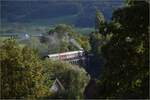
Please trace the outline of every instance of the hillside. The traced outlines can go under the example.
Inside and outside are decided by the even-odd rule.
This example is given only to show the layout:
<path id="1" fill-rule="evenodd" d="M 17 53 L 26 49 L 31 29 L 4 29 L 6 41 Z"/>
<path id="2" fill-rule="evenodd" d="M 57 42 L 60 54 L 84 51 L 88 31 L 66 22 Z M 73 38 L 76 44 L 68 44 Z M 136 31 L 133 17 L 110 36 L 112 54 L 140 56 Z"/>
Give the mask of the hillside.
<path id="1" fill-rule="evenodd" d="M 111 18 L 112 11 L 117 8 L 121 6 L 123 2 L 119 0 L 105 1 L 87 1 L 85 2 L 84 0 L 82 1 L 78 0 L 78 1 L 73 0 L 71 1 L 66 0 L 60 1 L 59 0 L 53 1 L 54 0 L 48 1 L 41 1 L 38 0 L 34 1 L 1 1 L 1 16 L 2 24 L 5 23 L 27 23 L 47 25 L 54 25 L 60 23 L 70 24 L 77 27 L 93 27 L 94 25 L 95 10 L 98 9 L 103 12 L 104 16 L 108 22 Z"/>

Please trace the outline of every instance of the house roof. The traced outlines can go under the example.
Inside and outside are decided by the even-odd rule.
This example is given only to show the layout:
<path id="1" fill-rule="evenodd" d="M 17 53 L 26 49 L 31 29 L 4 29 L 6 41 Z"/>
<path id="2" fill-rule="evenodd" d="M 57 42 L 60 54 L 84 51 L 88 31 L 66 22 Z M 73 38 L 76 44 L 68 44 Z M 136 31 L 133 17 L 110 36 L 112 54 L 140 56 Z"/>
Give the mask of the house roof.
<path id="1" fill-rule="evenodd" d="M 52 85 L 50 89 L 50 91 L 55 93 L 61 91 L 65 89 L 59 80 L 56 78 Z"/>

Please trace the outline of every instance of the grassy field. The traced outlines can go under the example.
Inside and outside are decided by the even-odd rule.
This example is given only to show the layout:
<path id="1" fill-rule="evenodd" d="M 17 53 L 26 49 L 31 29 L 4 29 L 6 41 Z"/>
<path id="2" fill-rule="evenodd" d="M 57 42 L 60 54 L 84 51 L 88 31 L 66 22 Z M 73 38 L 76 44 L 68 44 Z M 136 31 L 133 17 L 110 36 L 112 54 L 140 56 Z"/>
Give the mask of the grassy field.
<path id="1" fill-rule="evenodd" d="M 94 28 L 75 28 L 74 31 L 84 35 L 88 35 L 90 33 L 94 31 Z"/>
<path id="2" fill-rule="evenodd" d="M 13 35 L 13 33 L 17 34 L 15 33 L 19 34 L 21 33 L 36 34 L 46 33 L 51 29 L 53 28 L 57 25 L 41 25 L 41 22 L 38 26 L 38 23 L 33 23 L 29 24 L 25 23 L 21 24 L 13 23 L 15 24 L 9 24 L 3 25 L 0 29 L 0 34 L 12 33 Z M 94 28 L 90 28 L 89 26 L 89 28 L 73 27 L 73 31 L 77 32 L 78 33 L 86 35 L 92 32 L 93 30 L 94 32 Z"/>

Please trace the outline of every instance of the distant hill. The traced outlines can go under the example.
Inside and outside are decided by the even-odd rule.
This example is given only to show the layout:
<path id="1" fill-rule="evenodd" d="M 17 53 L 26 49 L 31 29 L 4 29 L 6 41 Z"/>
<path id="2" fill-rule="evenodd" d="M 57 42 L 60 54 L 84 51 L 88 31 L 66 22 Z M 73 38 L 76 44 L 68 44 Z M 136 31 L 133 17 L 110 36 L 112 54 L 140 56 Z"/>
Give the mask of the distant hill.
<path id="1" fill-rule="evenodd" d="M 111 19 L 111 15 L 113 10 L 119 7 L 123 4 L 122 0 L 112 0 L 108 1 L 100 0 L 76 0 L 54 0 L 46 1 L 48 0 L 42 1 L 38 0 L 28 1 L 23 0 L 17 1 L 12 1 L 6 0 L 8 1 L 0 1 L 1 3 L 1 18 L 2 24 L 5 23 L 28 23 L 43 24 L 54 25 L 59 23 L 63 23 L 70 24 L 77 27 L 93 27 L 94 25 L 95 10 L 96 8 L 102 11 L 107 21 L 108 21 Z"/>

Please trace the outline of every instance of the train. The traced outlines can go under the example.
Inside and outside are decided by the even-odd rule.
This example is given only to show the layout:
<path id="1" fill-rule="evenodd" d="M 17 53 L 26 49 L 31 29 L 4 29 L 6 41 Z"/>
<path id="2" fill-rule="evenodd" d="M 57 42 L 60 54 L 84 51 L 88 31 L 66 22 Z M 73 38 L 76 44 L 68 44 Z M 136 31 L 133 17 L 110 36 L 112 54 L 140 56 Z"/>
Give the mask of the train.
<path id="1" fill-rule="evenodd" d="M 84 56 L 84 51 L 80 50 L 76 51 L 71 51 L 62 53 L 50 54 L 46 57 L 50 59 L 53 60 L 68 60 L 75 59 L 79 59 Z"/>

